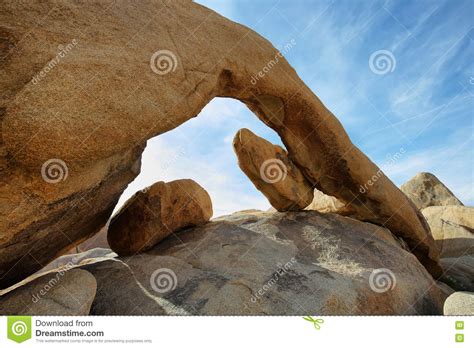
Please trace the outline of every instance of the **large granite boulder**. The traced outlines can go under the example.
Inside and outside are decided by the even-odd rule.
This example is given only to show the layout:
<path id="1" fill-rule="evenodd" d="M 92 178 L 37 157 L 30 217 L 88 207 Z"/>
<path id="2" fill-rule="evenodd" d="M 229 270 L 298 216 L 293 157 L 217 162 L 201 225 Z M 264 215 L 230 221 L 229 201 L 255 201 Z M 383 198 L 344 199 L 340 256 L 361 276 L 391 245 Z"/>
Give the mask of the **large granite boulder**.
<path id="1" fill-rule="evenodd" d="M 136 254 L 150 249 L 167 236 L 186 227 L 201 225 L 206 223 L 211 218 L 213 213 L 211 199 L 207 191 L 194 181 L 189 179 L 182 179 L 169 182 L 158 182 L 143 190 L 136 192 L 113 217 L 109 225 L 107 239 L 112 249 L 121 256 Z"/>
<path id="2" fill-rule="evenodd" d="M 417 174 L 412 178 L 401 186 L 401 190 L 413 201 L 416 206 L 420 209 L 432 206 L 463 205 L 461 201 L 434 175 L 430 173 L 422 172 Z"/>
<path id="3" fill-rule="evenodd" d="M 300 170 L 288 157 L 287 153 L 282 147 L 275 145 L 256 135 L 247 129 L 240 129 L 236 134 L 233 141 L 233 147 L 238 159 L 239 166 L 256 187 L 259 190 L 267 197 L 271 205 L 278 211 L 301 210 L 308 206 L 313 200 L 313 189 L 312 185 L 304 176 Z"/>
<path id="4" fill-rule="evenodd" d="M 9 286 L 41 268 L 57 256 L 100 230 L 106 223 L 121 193 L 139 172 L 141 153 L 148 139 L 173 129 L 198 114 L 213 97 L 228 97 L 241 100 L 264 122 L 278 133 L 286 147 L 289 157 L 314 187 L 349 204 L 367 221 L 386 226 L 395 234 L 405 239 L 416 256 L 434 276 L 439 275 L 438 253 L 424 219 L 406 196 L 353 144 L 339 121 L 304 83 L 276 48 L 255 32 L 189 0 L 158 0 L 142 1 L 139 6 L 130 1 L 113 2 L 93 1 L 84 2 L 47 0 L 17 1 L 0 1 L 0 125 L 0 287 Z M 263 76 L 259 75 L 269 61 L 278 62 Z M 370 182 L 370 189 L 360 192 Z"/>
<path id="5" fill-rule="evenodd" d="M 131 257 L 122 257 L 81 267 L 93 274 L 98 284 L 98 290 L 91 309 L 91 314 L 102 315 L 302 315 L 310 313 L 325 315 L 354 315 L 377 314 L 398 315 L 441 314 L 444 300 L 451 292 L 439 286 L 419 262 L 388 229 L 333 214 L 323 214 L 312 211 L 277 213 L 245 211 L 216 219 L 205 225 L 180 231 L 179 238 L 170 235 L 151 250 Z"/>

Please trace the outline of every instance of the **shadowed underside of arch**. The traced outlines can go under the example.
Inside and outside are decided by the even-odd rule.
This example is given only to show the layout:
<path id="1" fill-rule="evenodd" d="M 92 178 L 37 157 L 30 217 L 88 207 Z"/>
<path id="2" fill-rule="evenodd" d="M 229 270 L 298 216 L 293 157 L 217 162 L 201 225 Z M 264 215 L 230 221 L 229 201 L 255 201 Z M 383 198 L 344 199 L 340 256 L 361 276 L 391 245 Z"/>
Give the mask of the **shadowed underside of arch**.
<path id="1" fill-rule="evenodd" d="M 0 30 L 5 44 L 0 45 L 4 58 L 0 62 L 0 114 L 2 119 L 0 196 L 0 253 L 1 287 L 7 286 L 35 271 L 70 246 L 92 235 L 105 224 L 125 187 L 139 173 L 140 159 L 146 140 L 176 127 L 196 115 L 213 97 L 231 97 L 242 101 L 264 122 L 278 133 L 286 147 L 290 158 L 316 188 L 349 204 L 364 220 L 385 226 L 408 243 L 412 251 L 434 276 L 439 275 L 438 254 L 426 222 L 406 196 L 382 173 L 366 193 L 361 194 L 359 189 L 381 171 L 351 141 L 338 120 L 300 79 L 294 70 L 269 42 L 254 32 L 190 1 L 148 1 L 136 6 L 131 2 L 108 4 L 101 1 L 79 5 L 67 2 L 34 1 L 30 3 L 5 2 L 0 5 Z M 53 183 L 45 178 L 44 164 L 53 159 L 61 160 L 63 179 Z M 69 48 L 65 54 L 58 55 L 58 45 Z M 42 26 L 35 24 L 41 16 Z M 50 67 L 52 59 L 59 62 Z"/>

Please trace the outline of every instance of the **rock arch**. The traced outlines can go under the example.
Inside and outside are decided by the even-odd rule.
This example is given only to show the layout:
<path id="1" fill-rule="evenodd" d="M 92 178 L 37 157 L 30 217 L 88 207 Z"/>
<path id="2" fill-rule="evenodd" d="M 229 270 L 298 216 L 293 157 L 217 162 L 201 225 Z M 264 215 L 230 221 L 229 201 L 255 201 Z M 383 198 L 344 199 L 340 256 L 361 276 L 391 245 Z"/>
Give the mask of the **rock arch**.
<path id="1" fill-rule="evenodd" d="M 176 127 L 196 115 L 213 97 L 230 97 L 242 101 L 264 122 L 279 134 L 292 160 L 316 188 L 349 203 L 367 221 L 386 226 L 396 235 L 404 238 L 414 253 L 433 275 L 439 275 L 438 254 L 426 222 L 410 201 L 384 174 L 362 195 L 360 189 L 379 169 L 351 141 L 339 121 L 300 79 L 295 71 L 269 42 L 251 30 L 190 1 L 157 1 L 142 2 L 138 8 L 131 1 L 110 5 L 100 1 L 81 5 L 65 2 L 2 2 L 0 9 L 0 30 L 7 44 L 1 45 L 0 77 L 2 128 L 0 169 L 1 173 L 0 249 L 1 285 L 6 286 L 37 270 L 64 249 L 96 232 L 107 220 L 122 191 L 139 171 L 140 156 L 146 140 Z M 50 159 L 59 159 L 67 165 L 68 179 L 51 184 L 41 176 L 42 166 Z M 78 43 L 54 67 L 45 72 L 44 67 L 58 56 L 58 45 L 65 45 L 73 40 Z M 41 26 L 36 25 L 37 16 L 43 17 Z M 158 59 L 165 52 L 169 58 Z"/>

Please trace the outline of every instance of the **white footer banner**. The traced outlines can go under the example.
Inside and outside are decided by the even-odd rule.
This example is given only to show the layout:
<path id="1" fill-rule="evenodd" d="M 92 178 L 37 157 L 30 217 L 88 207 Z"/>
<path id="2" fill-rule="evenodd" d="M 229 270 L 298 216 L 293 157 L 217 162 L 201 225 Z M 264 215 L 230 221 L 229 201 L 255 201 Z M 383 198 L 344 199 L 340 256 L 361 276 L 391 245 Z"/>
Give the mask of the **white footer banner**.
<path id="1" fill-rule="evenodd" d="M 298 317 L 294 316 L 280 317 L 273 316 L 249 317 L 228 317 L 206 316 L 185 317 L 141 316 L 134 317 L 110 316 L 93 317 L 13 316 L 7 317 L 0 317 L 0 347 L 20 347 L 36 346 L 51 347 L 80 346 L 97 347 L 127 345 L 162 347 L 189 347 L 195 345 L 208 347 L 257 347 L 258 345 L 272 347 L 298 347 L 303 344 L 313 347 L 398 347 L 440 347 L 474 347 L 474 317 L 413 316 L 395 317 L 376 316 L 368 317 L 322 317 L 316 316 Z"/>

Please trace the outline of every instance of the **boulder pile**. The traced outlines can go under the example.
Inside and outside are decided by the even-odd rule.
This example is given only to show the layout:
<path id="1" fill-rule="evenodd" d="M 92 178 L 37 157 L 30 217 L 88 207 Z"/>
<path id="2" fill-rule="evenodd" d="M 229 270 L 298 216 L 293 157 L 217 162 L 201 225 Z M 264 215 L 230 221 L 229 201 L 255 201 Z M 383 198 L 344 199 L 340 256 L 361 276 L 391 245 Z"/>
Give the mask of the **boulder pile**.
<path id="1" fill-rule="evenodd" d="M 4 1 L 0 3 L 0 284 L 0 314 L 120 314 L 124 315 L 163 314 L 323 314 L 433 314 L 454 313 L 472 300 L 472 294 L 451 295 L 456 290 L 473 291 L 473 208 L 465 206 L 432 174 L 422 172 L 399 189 L 350 139 L 338 119 L 330 112 L 283 57 L 260 80 L 251 78 L 279 52 L 271 43 L 253 31 L 189 0 L 114 3 L 112 8 L 103 1 L 78 3 L 70 1 L 28 1 Z M 239 166 L 278 212 L 246 211 L 210 220 L 213 212 L 210 197 L 203 187 L 189 179 L 156 183 L 132 196 L 113 218 L 112 213 L 124 189 L 140 172 L 141 156 L 148 139 L 174 129 L 195 116 L 215 97 L 230 97 L 241 101 L 261 120 L 278 133 L 285 148 L 273 144 L 246 129 L 238 130 L 233 143 Z M 80 250 L 88 242 L 109 248 Z M 75 304 L 65 299 L 64 289 L 80 300 Z M 79 255 L 64 255 L 72 250 L 85 251 Z M 444 303 L 450 294 L 454 302 Z"/>
<path id="2" fill-rule="evenodd" d="M 91 274 L 97 282 L 97 292 L 90 308 L 90 314 L 99 315 L 303 315 L 316 312 L 321 315 L 411 315 L 442 314 L 444 301 L 453 291 L 440 285 L 405 247 L 388 229 L 335 214 L 312 211 L 273 213 L 257 211 L 245 211 L 214 219 L 203 226 L 191 227 L 180 231 L 177 238 L 170 236 L 147 251 L 133 256 L 83 261 L 76 267 Z M 34 293 L 39 281 L 48 282 L 57 270 L 7 293 L 8 303 L 17 302 L 17 307 L 10 307 L 9 313 L 24 313 L 21 304 L 28 304 L 26 294 Z M 49 314 L 60 313 L 59 309 L 51 309 Z M 76 284 L 79 292 L 86 284 Z M 0 298 L 0 308 L 4 306 Z"/>

